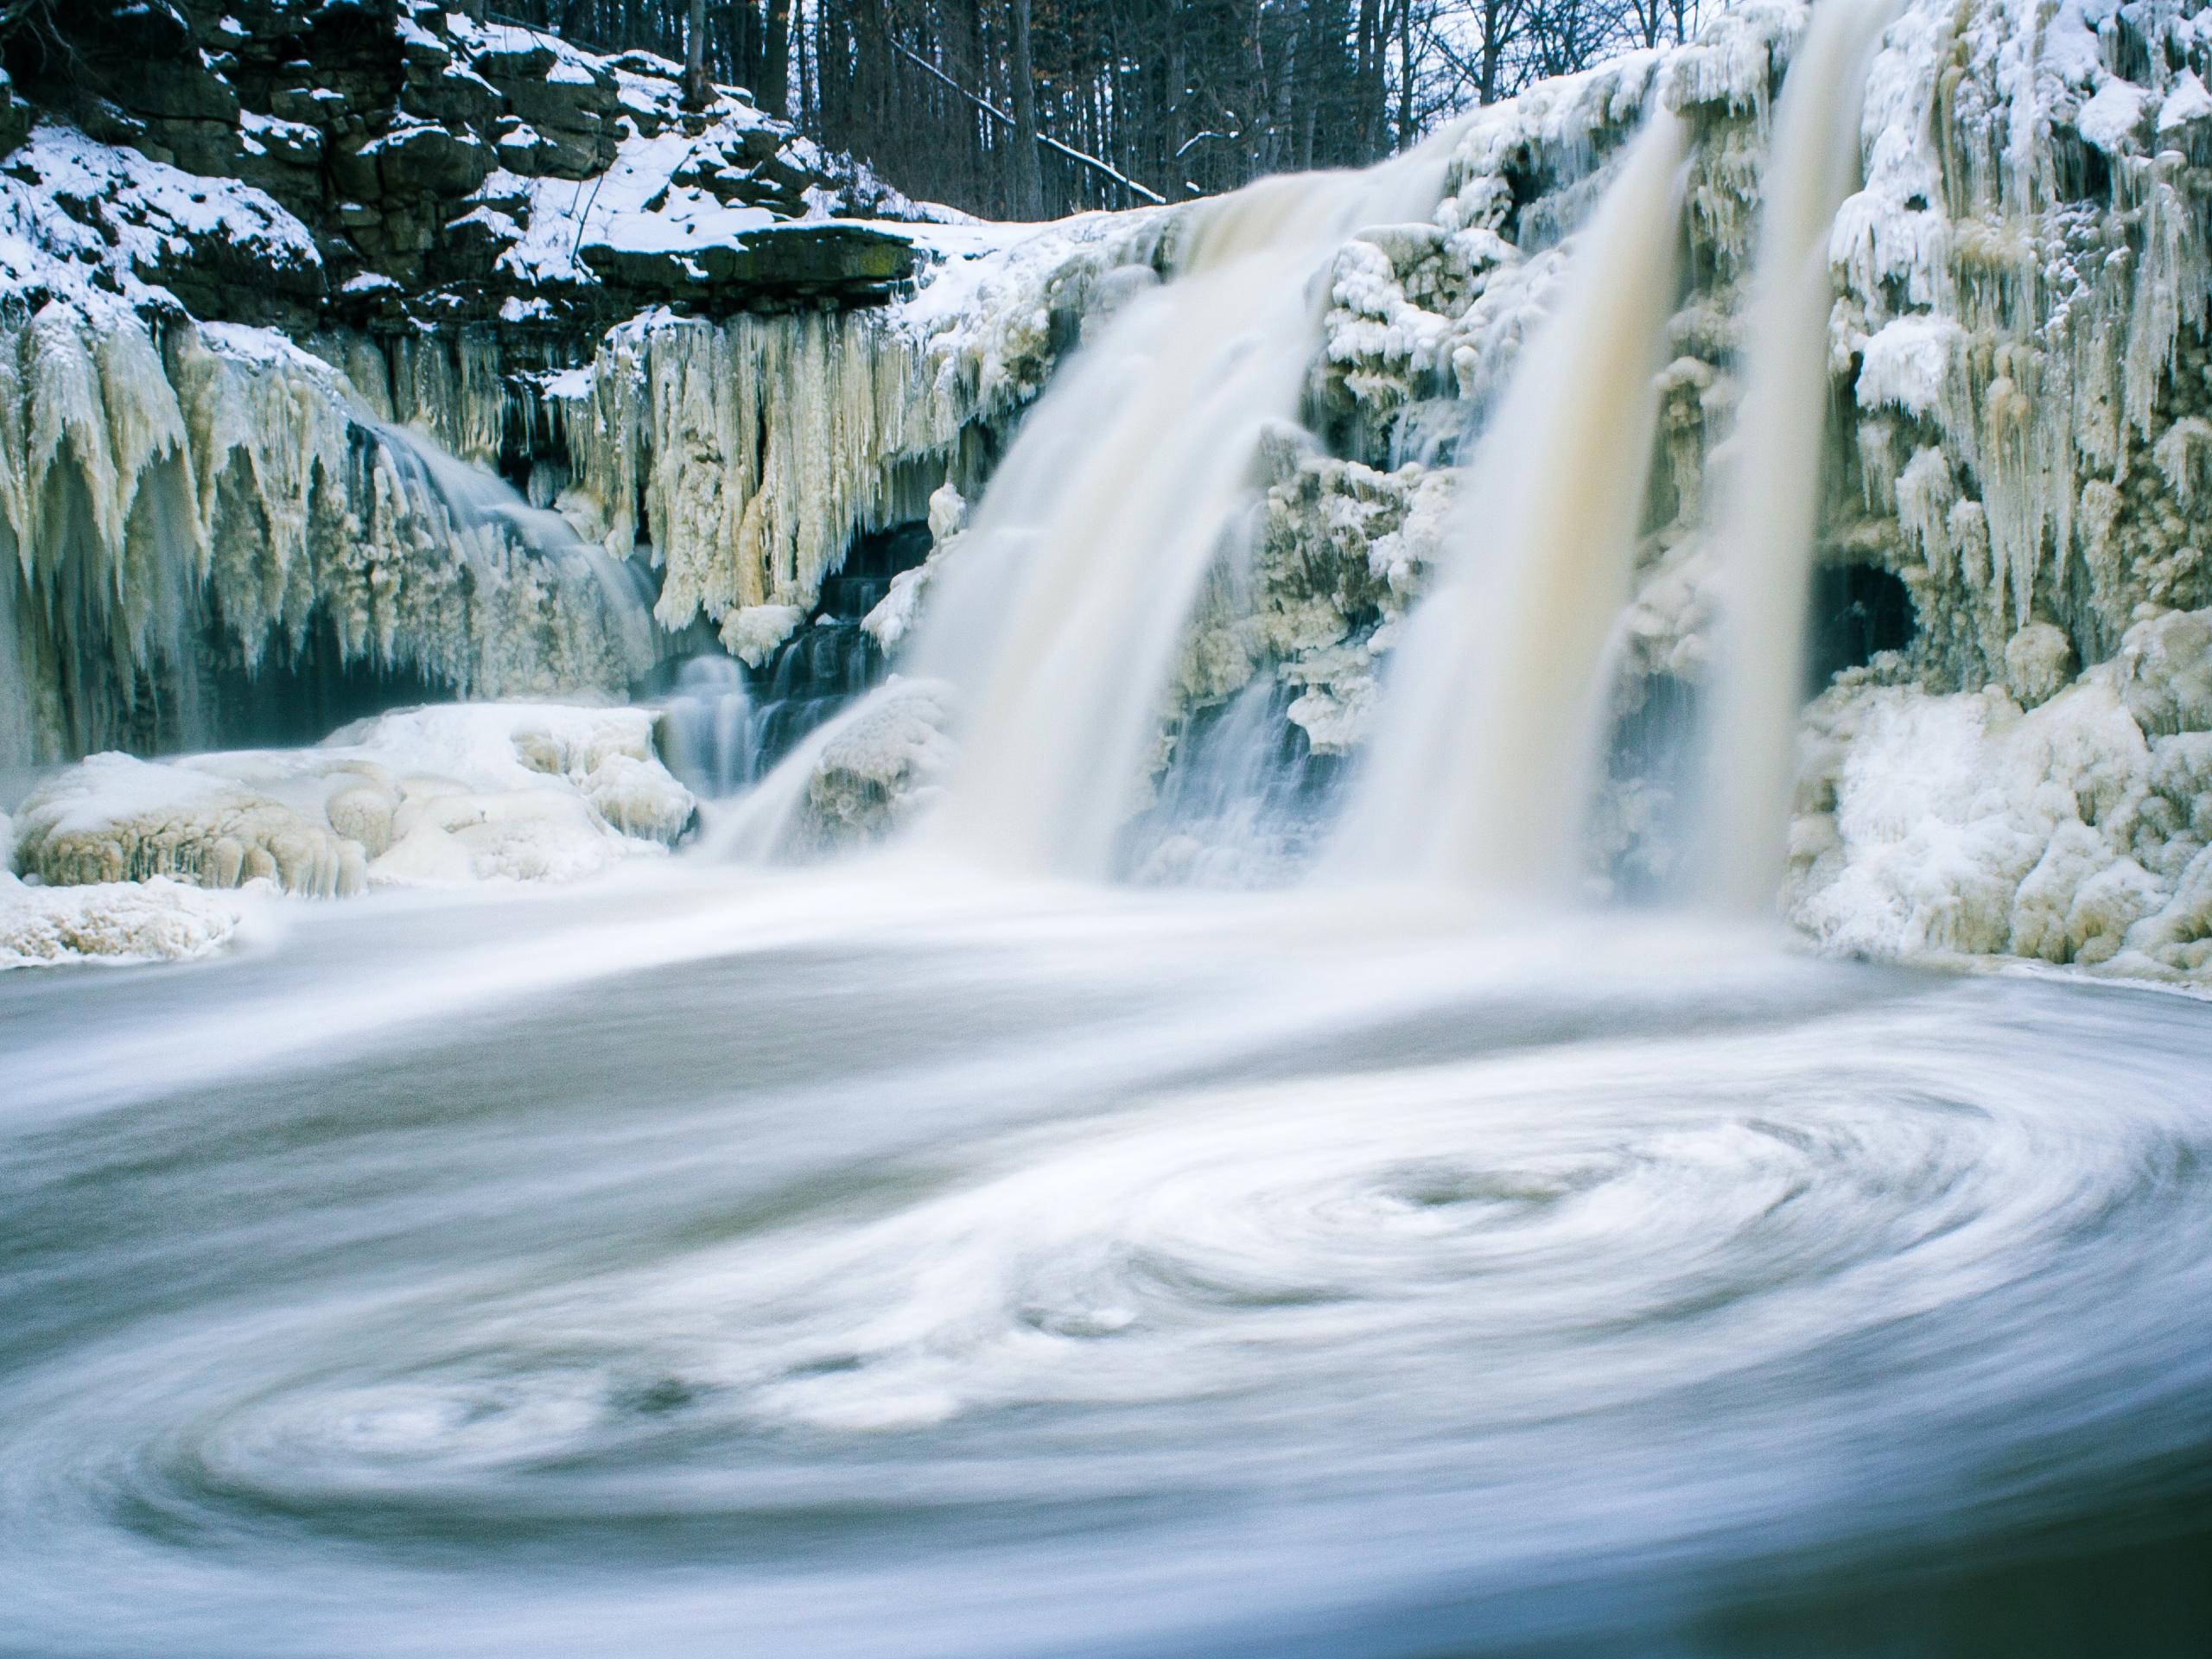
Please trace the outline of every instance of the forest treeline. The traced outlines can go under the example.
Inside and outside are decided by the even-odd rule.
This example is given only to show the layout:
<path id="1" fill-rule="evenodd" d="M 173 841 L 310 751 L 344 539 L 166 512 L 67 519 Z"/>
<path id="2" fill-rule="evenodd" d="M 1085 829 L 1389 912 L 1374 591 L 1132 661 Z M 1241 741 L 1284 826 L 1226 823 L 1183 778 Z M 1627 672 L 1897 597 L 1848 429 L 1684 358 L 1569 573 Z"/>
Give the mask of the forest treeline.
<path id="1" fill-rule="evenodd" d="M 693 66 L 695 75 L 753 88 L 760 103 L 836 148 L 859 156 L 906 193 L 994 218 L 1033 218 L 1216 192 L 1276 170 L 1369 163 L 1407 146 L 1459 111 L 1510 96 L 1530 80 L 1580 69 L 1625 50 L 1685 39 L 1696 27 L 1701 0 L 488 0 L 491 17 L 545 29 L 605 50 L 644 48 Z"/>

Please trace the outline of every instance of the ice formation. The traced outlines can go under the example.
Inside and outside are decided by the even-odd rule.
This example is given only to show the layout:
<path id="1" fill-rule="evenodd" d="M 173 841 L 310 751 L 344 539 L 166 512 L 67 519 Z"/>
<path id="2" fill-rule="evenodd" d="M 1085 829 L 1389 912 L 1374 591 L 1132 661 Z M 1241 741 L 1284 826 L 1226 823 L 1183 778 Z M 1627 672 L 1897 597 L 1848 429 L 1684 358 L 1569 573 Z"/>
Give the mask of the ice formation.
<path id="1" fill-rule="evenodd" d="M 1802 783 L 1794 844 L 1793 917 L 1826 944 L 1879 957 L 2012 955 L 2158 978 L 2206 977 L 2212 953 L 2212 611 L 2164 613 L 2130 628 L 2115 656 L 2029 709 L 1999 686 L 1949 696 L 1859 677 L 1839 684 L 1815 704 L 1813 752 Z"/>
<path id="2" fill-rule="evenodd" d="M 689 832 L 696 810 L 690 796 L 658 760 L 651 710 L 516 702 L 437 706 L 390 713 L 342 729 L 316 748 L 218 753 L 151 762 L 114 753 L 97 754 L 51 777 L 24 802 L 15 822 L 16 869 L 49 886 L 168 878 L 219 889 L 264 879 L 295 894 L 340 897 L 372 886 L 441 886 L 487 880 L 567 880 L 597 873 L 627 857 L 664 850 Z"/>
<path id="3" fill-rule="evenodd" d="M 503 502 L 504 486 L 448 465 L 405 432 L 381 427 L 346 375 L 270 331 L 175 320 L 156 330 L 124 308 L 82 295 L 0 319 L 0 619 L 13 625 L 0 755 L 17 765 L 113 746 L 204 745 L 213 733 L 196 704 L 209 667 L 226 659 L 249 676 L 300 657 L 315 628 L 327 631 L 340 661 L 404 669 L 467 695 L 502 696 L 565 690 L 620 693 L 652 663 L 652 643 L 633 624 L 636 596 L 550 518 L 533 524 Z"/>
<path id="4" fill-rule="evenodd" d="M 1160 215 L 1084 218 L 1038 235 L 953 226 L 898 227 L 939 261 L 913 299 L 891 308 L 741 315 L 719 321 L 654 311 L 607 333 L 588 365 L 543 382 L 540 417 L 567 459 L 562 509 L 616 557 L 637 552 L 665 572 L 656 615 L 671 631 L 703 614 L 739 658 L 755 665 L 810 613 L 857 535 L 930 516 L 938 491 L 973 492 L 991 461 L 995 436 L 1038 393 L 1110 273 L 1152 258 L 1160 238 Z"/>
<path id="5" fill-rule="evenodd" d="M 168 878 L 61 887 L 32 887 L 0 869 L 0 969 L 89 961 L 180 960 L 210 955 L 232 939 L 245 918 L 241 895 L 211 893 Z"/>
<path id="6" fill-rule="evenodd" d="M 804 620 L 856 533 L 925 515 L 930 493 L 944 483 L 965 411 L 929 394 L 913 340 L 874 314 L 810 313 L 714 321 L 652 317 L 611 334 L 586 372 L 563 385 L 554 403 L 574 477 L 562 505 L 618 556 L 645 540 L 665 574 L 656 615 L 671 631 L 702 613 L 718 625 L 730 651 L 753 665 Z"/>

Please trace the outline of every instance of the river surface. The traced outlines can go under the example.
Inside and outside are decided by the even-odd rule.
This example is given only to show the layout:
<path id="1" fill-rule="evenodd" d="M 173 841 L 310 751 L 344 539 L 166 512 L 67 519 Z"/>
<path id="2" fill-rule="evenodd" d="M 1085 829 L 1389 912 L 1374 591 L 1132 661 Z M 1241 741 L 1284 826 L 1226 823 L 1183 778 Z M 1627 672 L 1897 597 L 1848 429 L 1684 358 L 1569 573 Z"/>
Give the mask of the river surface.
<path id="1" fill-rule="evenodd" d="M 1816 960 L 1770 938 L 1630 915 L 1486 925 L 1429 897 L 1154 893 L 974 885 L 911 864 L 763 878 L 678 866 L 578 893 L 295 906 L 230 957 L 194 965 L 10 974 L 0 988 L 0 1653 L 12 1656 L 680 1655 L 2203 1655 L 2212 1628 L 2212 1003 L 2034 976 L 1950 977 Z"/>

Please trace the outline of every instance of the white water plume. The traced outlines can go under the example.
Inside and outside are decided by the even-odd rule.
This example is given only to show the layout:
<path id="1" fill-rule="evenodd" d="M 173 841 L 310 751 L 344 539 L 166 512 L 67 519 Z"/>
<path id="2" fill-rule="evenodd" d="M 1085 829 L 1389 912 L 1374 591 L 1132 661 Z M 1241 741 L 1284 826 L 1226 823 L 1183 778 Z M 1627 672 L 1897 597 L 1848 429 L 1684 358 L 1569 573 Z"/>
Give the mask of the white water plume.
<path id="1" fill-rule="evenodd" d="M 684 663 L 663 710 L 664 745 L 670 767 L 694 792 L 716 798 L 734 793 L 749 777 L 753 755 L 751 725 L 753 713 L 739 664 L 730 657 L 717 652 L 697 655 Z"/>
<path id="2" fill-rule="evenodd" d="M 1772 904 L 1785 862 L 1828 385 L 1831 226 L 1858 171 L 1860 101 L 1871 55 L 1897 0 L 1833 0 L 1817 9 L 1780 101 L 1751 290 L 1745 390 L 1716 512 L 1723 607 L 1722 632 L 1711 721 L 1707 831 L 1707 885 L 1713 898 L 1737 909 L 1762 910 Z"/>
<path id="3" fill-rule="evenodd" d="M 1077 874 L 1103 874 L 1158 714 L 1158 702 L 1202 580 L 1253 500 L 1255 452 L 1269 423 L 1292 417 L 1319 339 L 1324 296 L 1315 289 L 1338 248 L 1360 228 L 1428 214 L 1441 194 L 1454 133 L 1448 130 L 1407 156 L 1365 172 L 1274 178 L 1203 207 L 1187 223 L 1174 276 L 1159 290 L 1137 294 L 1096 340 L 1084 348 L 1031 416 L 980 505 L 966 545 L 924 620 L 914 653 L 919 671 L 959 686 L 967 707 L 963 759 L 931 830 L 948 844 L 999 866 Z"/>
<path id="4" fill-rule="evenodd" d="M 1592 766 L 1607 642 L 1629 594 L 1637 519 L 1644 495 L 1656 409 L 1655 382 L 1666 320 L 1674 302 L 1684 134 L 1678 117 L 1656 110 L 1574 248 L 1574 265 L 1560 308 L 1529 351 L 1466 471 L 1454 569 L 1413 620 L 1338 856 L 1363 874 L 1516 890 L 1560 884 L 1572 874 Z"/>

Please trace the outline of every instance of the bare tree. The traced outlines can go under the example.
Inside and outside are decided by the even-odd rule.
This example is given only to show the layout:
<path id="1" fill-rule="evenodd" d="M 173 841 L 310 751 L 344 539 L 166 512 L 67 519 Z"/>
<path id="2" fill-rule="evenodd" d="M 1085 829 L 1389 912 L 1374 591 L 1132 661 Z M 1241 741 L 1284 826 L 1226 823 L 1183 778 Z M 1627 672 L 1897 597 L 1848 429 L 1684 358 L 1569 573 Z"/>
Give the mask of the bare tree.
<path id="1" fill-rule="evenodd" d="M 1032 0 L 1008 0 L 1009 17 L 1008 69 L 1014 121 L 1013 207 L 1016 217 L 1029 219 L 1043 217 L 1044 203 L 1041 169 L 1038 152 L 1039 124 L 1035 91 L 1036 73 L 1032 37 Z"/>
<path id="2" fill-rule="evenodd" d="M 680 60 L 688 99 L 702 105 L 717 80 L 750 86 L 764 111 L 788 115 L 832 147 L 855 153 L 908 192 L 984 213 L 1026 218 L 1220 191 L 1287 167 L 1363 165 L 1410 145 L 1461 110 L 1510 98 L 1535 78 L 1580 69 L 1616 53 L 1688 38 L 1701 0 L 489 0 L 493 7 L 605 49 L 642 48 Z M 26 2 L 0 0 L 0 17 Z"/>

